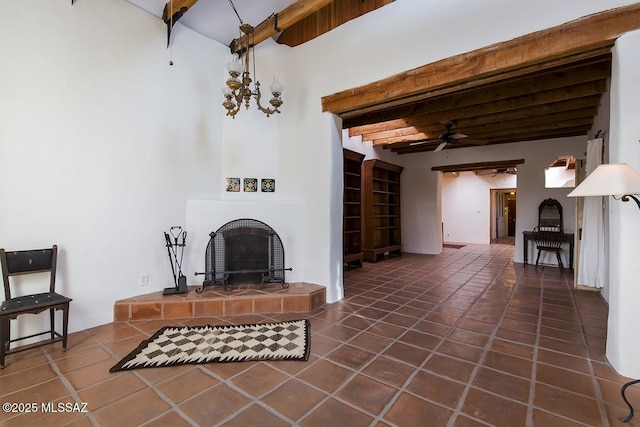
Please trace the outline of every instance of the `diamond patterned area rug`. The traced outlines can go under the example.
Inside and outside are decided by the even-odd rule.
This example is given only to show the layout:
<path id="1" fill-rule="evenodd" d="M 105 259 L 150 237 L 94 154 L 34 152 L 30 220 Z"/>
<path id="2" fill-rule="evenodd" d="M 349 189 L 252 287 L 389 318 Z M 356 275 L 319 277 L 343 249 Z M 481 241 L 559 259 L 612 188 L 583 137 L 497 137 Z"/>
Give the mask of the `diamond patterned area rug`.
<path id="1" fill-rule="evenodd" d="M 109 370 L 113 372 L 143 368 L 172 366 L 186 364 L 200 364 L 218 362 L 231 362 L 277 360 L 308 360 L 310 348 L 310 325 L 307 319 L 273 323 L 217 326 L 211 325 L 184 327 L 169 326 L 160 329 L 150 338 L 142 342 L 139 346 Z"/>

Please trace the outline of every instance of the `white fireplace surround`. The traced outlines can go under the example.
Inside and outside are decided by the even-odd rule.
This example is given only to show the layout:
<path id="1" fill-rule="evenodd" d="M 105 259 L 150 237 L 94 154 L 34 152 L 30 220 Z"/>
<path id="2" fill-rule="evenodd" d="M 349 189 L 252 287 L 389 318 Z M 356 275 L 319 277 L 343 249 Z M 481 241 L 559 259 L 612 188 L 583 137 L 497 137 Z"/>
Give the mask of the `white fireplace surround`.
<path id="1" fill-rule="evenodd" d="M 305 228 L 305 204 L 301 201 L 263 201 L 193 200 L 188 200 L 186 210 L 186 221 L 185 228 L 188 233 L 187 243 L 185 251 L 185 264 L 183 268 L 189 285 L 201 285 L 205 276 L 194 276 L 194 272 L 205 272 L 205 251 L 210 238 L 209 234 L 216 231 L 225 224 L 231 221 L 244 218 L 256 219 L 272 227 L 281 239 L 284 247 L 285 259 L 284 267 L 294 269 L 285 273 L 286 282 L 299 282 L 304 281 L 304 253 L 306 249 Z"/>

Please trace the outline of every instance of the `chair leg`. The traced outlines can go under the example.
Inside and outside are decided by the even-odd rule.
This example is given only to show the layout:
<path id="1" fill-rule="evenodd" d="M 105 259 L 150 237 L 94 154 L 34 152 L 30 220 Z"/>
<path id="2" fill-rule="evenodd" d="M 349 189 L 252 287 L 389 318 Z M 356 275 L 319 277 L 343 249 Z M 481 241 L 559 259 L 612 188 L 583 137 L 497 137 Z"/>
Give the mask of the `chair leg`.
<path id="1" fill-rule="evenodd" d="M 55 308 L 54 310 L 53 308 L 49 310 L 50 318 L 50 333 L 51 339 L 52 341 L 55 337 Z"/>
<path id="2" fill-rule="evenodd" d="M 5 358 L 7 347 L 7 343 L 8 345 L 10 339 L 9 330 L 9 317 L 1 317 L 0 320 L 0 369 L 4 369 L 5 365 Z"/>
<path id="3" fill-rule="evenodd" d="M 539 262 L 540 256 L 542 251 L 540 250 L 538 250 L 538 252 L 536 260 L 536 269 L 537 267 Z"/>
<path id="4" fill-rule="evenodd" d="M 67 340 L 68 322 L 68 318 L 69 304 L 68 303 L 64 305 L 63 312 L 63 341 L 62 339 L 63 350 L 66 350 L 67 346 Z"/>
<path id="5" fill-rule="evenodd" d="M 556 254 L 558 262 L 559 267 L 562 272 L 564 269 L 561 257 L 560 252 L 556 252 Z"/>

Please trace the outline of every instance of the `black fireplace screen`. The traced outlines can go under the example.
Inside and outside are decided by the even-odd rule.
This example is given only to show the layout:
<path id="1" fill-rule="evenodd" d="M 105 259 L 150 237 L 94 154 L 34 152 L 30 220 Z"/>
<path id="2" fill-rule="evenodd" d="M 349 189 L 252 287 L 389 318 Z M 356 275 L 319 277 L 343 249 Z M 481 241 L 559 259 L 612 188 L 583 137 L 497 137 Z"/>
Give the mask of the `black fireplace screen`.
<path id="1" fill-rule="evenodd" d="M 225 290 L 230 290 L 233 284 L 255 284 L 257 288 L 261 288 L 265 283 L 281 283 L 283 287 L 288 287 L 285 281 L 285 271 L 292 268 L 285 268 L 284 248 L 280 238 L 273 228 L 262 222 L 254 219 L 239 219 L 227 223 L 216 231 L 211 233 L 205 256 L 205 273 L 205 278 L 200 293 L 208 285 L 223 285 Z"/>

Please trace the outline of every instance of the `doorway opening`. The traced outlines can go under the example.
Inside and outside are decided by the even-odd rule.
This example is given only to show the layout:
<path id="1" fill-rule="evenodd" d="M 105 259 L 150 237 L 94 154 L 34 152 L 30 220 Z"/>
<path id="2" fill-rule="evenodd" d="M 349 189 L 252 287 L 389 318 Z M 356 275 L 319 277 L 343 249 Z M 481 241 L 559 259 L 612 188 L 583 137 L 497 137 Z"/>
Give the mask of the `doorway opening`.
<path id="1" fill-rule="evenodd" d="M 506 189 L 491 190 L 491 243 L 515 244 L 516 226 L 516 219 L 517 213 L 516 204 L 517 197 L 516 188 Z"/>

